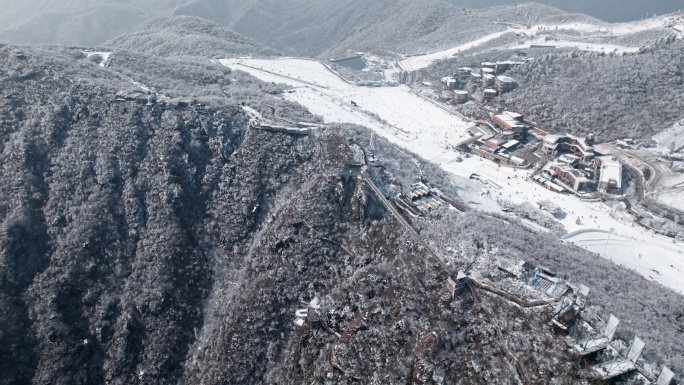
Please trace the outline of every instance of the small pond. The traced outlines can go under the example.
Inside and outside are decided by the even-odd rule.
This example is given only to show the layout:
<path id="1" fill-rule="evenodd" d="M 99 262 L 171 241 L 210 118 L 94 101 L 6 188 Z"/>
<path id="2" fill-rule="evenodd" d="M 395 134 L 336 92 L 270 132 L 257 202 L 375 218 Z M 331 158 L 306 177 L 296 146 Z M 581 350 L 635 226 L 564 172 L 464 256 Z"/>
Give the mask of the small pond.
<path id="1" fill-rule="evenodd" d="M 361 58 L 363 57 L 355 57 L 351 58 L 332 61 L 336 64 L 344 66 L 350 68 L 354 70 L 362 70 L 367 67 L 366 66 L 366 62 Z"/>

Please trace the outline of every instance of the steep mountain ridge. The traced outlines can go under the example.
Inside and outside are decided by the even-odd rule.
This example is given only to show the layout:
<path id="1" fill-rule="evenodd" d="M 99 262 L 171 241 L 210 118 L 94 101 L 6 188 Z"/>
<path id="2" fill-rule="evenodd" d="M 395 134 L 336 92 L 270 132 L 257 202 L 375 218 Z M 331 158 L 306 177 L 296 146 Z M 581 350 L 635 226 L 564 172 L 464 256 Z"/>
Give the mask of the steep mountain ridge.
<path id="1" fill-rule="evenodd" d="M 390 51 L 402 53 L 414 53 L 440 49 L 469 41 L 486 34 L 504 29 L 498 22 L 530 23 L 546 21 L 551 22 L 556 18 L 565 17 L 567 21 L 580 21 L 599 22 L 585 15 L 571 15 L 554 8 L 535 3 L 528 3 L 518 6 L 504 6 L 463 12 L 463 8 L 438 0 L 385 0 L 368 3 L 360 0 L 350 0 L 343 2 L 326 1 L 309 3 L 303 0 L 295 1 L 288 6 L 266 1 L 256 1 L 248 8 L 241 8 L 240 12 L 232 12 L 240 6 L 229 2 L 219 4 L 208 0 L 197 0 L 192 7 L 180 7 L 175 14 L 186 14 L 203 17 L 216 21 L 258 41 L 265 42 L 287 53 L 330 58 L 358 51 Z"/>
<path id="2" fill-rule="evenodd" d="M 244 105 L 266 114 L 273 109 L 295 121 L 318 121 L 301 107 L 274 97 L 285 89 L 208 62 L 114 50 L 106 66 L 89 59 L 79 48 L 21 47 L 2 45 L 0 49 L 0 151 L 1 157 L 0 258 L 0 378 L 7 384 L 302 383 L 519 383 L 523 377 L 536 384 L 586 384 L 590 375 L 545 325 L 545 307 L 523 310 L 490 294 L 452 296 L 449 279 L 474 258 L 481 261 L 519 246 L 510 241 L 494 245 L 486 236 L 533 239 L 547 246 L 527 250 L 527 258 L 543 261 L 560 254 L 581 255 L 588 271 L 595 257 L 582 250 L 567 249 L 559 241 L 488 216 L 445 208 L 424 221 L 416 218 L 423 242 L 390 212 L 365 180 L 371 179 L 382 191 L 396 191 L 422 177 L 437 181 L 444 191 L 455 196 L 459 183 L 433 165 L 417 160 L 358 126 L 330 126 L 303 135 L 280 133 L 249 127 Z M 650 326 L 674 337 L 657 343 L 670 355 L 662 358 L 677 364 L 681 299 L 671 298 L 667 308 L 654 296 L 642 307 L 659 315 Z M 359 178 L 341 172 L 348 164 L 365 163 L 365 151 L 372 143 L 379 162 Z M 320 307 L 301 327 L 294 325 L 297 309 Z M 613 266 L 617 282 L 630 282 L 636 278 Z M 436 261 L 425 245 L 437 249 L 444 260 Z M 513 336 L 510 342 L 501 341 L 501 327 Z M 492 227 L 478 231 L 471 228 L 479 223 Z M 657 284 L 639 281 L 657 293 Z"/>
<path id="3" fill-rule="evenodd" d="M 135 98 L 120 101 L 117 90 L 129 86 L 128 76 L 84 59 L 78 50 L 3 47 L 1 102 L 3 178 L 2 195 L 1 291 L 1 376 L 4 383 L 98 384 L 175 383 L 298 383 L 323 378 L 327 357 L 316 353 L 340 344 L 330 340 L 314 350 L 304 347 L 308 333 L 327 334 L 324 330 L 298 329 L 291 323 L 302 300 L 331 295 L 332 300 L 349 303 L 343 307 L 324 299 L 323 305 L 339 308 L 333 327 L 343 329 L 365 305 L 357 299 L 355 280 L 382 279 L 390 286 L 368 286 L 362 291 L 371 303 L 388 296 L 396 306 L 392 319 L 405 319 L 398 365 L 375 353 L 367 365 L 348 371 L 353 359 L 349 352 L 330 360 L 343 370 L 334 375 L 343 383 L 380 372 L 410 379 L 415 345 L 419 338 L 412 329 L 444 318 L 437 309 L 423 312 L 416 309 L 436 301 L 448 277 L 442 267 L 425 261 L 425 251 L 387 212 L 359 178 L 339 176 L 342 167 L 356 158 L 348 138 L 358 136 L 367 146 L 368 134 L 349 128 L 324 129 L 312 135 L 296 136 L 246 128 L 247 118 L 234 101 L 216 101 L 204 108 L 192 103 Z M 377 332 L 388 333 L 393 323 L 378 318 Z M 201 65 L 186 62 L 186 71 L 207 71 Z M 366 333 L 351 326 L 347 334 Z M 366 350 L 361 337 L 355 350 Z M 493 365 L 507 371 L 505 360 Z M 381 338 L 379 344 L 395 343 Z M 468 376 L 480 378 L 475 370 Z"/>
<path id="4" fill-rule="evenodd" d="M 25 8 L 9 9 L 5 14 L 7 19 L 4 29 L 0 29 L 0 39 L 17 43 L 49 43 L 97 46 L 120 35 L 138 31 L 153 19 L 174 15 L 199 17 L 214 21 L 250 38 L 289 54 L 330 57 L 340 55 L 349 50 L 387 50 L 401 53 L 436 49 L 504 28 L 493 23 L 497 21 L 524 23 L 531 21 L 564 16 L 564 11 L 534 3 L 488 9 L 469 10 L 440 0 L 384 0 L 372 2 L 349 0 L 344 2 L 301 0 L 274 1 L 270 0 L 236 1 L 197 0 L 189 2 L 179 2 L 168 0 L 156 0 L 140 3 L 118 2 L 73 3 L 65 9 L 49 4 L 42 8 L 37 3 L 30 13 Z M 587 20 L 588 16 L 573 15 L 572 20 Z M 17 18 L 12 18 L 13 11 L 17 12 Z"/>
<path id="5" fill-rule="evenodd" d="M 382 7 L 392 8 L 395 1 L 357 2 L 352 1 L 344 2 L 300 0 L 276 1 L 270 0 L 230 1 L 202 0 L 148 0 L 141 2 L 96 0 L 92 1 L 79 0 L 56 2 L 44 0 L 26 0 L 3 5 L 3 11 L 0 15 L 0 38 L 14 43 L 98 45 L 119 35 L 136 31 L 152 19 L 174 15 L 196 16 L 217 21 L 245 35 L 255 38 L 261 35 L 259 28 L 263 25 L 269 25 L 273 31 L 289 33 L 298 30 L 302 31 L 316 22 L 319 11 L 329 9 L 339 13 L 350 7 L 361 7 L 377 15 L 381 14 Z M 567 12 L 578 12 L 611 22 L 635 20 L 654 15 L 679 11 L 680 5 L 676 0 L 659 0 L 646 3 L 634 0 L 629 2 L 612 0 L 598 2 L 584 0 L 571 2 L 559 1 L 544 4 L 557 7 Z M 504 5 L 508 6 L 526 4 L 505 0 L 474 1 L 470 0 L 443 0 L 456 8 L 480 8 Z M 286 37 L 279 49 L 297 47 Z M 290 24 L 290 20 L 304 21 L 305 25 Z M 363 15 L 357 15 L 358 20 L 366 20 Z M 351 29 L 357 26 L 350 18 Z M 336 34 L 337 38 L 342 38 L 343 34 Z"/>

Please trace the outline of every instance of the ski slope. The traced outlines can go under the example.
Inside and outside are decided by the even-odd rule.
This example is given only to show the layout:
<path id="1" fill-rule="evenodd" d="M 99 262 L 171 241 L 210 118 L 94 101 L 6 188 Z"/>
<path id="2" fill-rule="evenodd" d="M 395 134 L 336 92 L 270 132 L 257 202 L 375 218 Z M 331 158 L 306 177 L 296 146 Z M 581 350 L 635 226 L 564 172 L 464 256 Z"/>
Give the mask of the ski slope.
<path id="1" fill-rule="evenodd" d="M 566 240 L 592 251 L 599 252 L 604 257 L 635 270 L 648 278 L 684 294 L 684 260 L 684 245 L 673 244 L 671 239 L 652 234 L 634 225 L 634 218 L 618 207 L 611 207 L 603 203 L 583 201 L 573 196 L 556 194 L 526 179 L 527 171 L 501 167 L 492 162 L 472 157 L 456 162 L 460 155 L 451 147 L 470 137 L 467 133 L 468 122 L 427 100 L 416 95 L 407 87 L 360 87 L 345 81 L 322 64 L 311 60 L 295 59 L 261 60 L 243 59 L 226 59 L 219 62 L 234 69 L 246 71 L 262 80 L 288 84 L 294 89 L 284 94 L 286 99 L 301 103 L 313 113 L 322 116 L 327 123 L 352 123 L 366 126 L 395 144 L 439 165 L 451 174 L 467 178 L 476 172 L 483 181 L 481 199 L 490 202 L 478 207 L 483 208 L 500 207 L 495 203 L 501 200 L 519 204 L 550 200 L 567 211 L 567 216 L 560 221 L 568 232 L 587 231 Z M 620 234 L 619 241 L 604 242 L 608 235 L 600 231 Z"/>
<path id="2" fill-rule="evenodd" d="M 544 44 L 554 46 L 558 48 L 574 48 L 585 51 L 628 53 L 637 52 L 640 47 L 635 47 L 605 44 L 586 43 L 579 41 L 555 41 L 547 42 L 541 35 L 545 32 L 560 30 L 577 32 L 588 35 L 600 35 L 608 37 L 624 36 L 645 31 L 669 28 L 676 23 L 684 23 L 684 17 L 679 15 L 666 15 L 632 22 L 598 25 L 585 23 L 547 24 L 541 24 L 527 27 L 522 25 L 511 25 L 505 30 L 490 34 L 470 42 L 437 52 L 409 57 L 397 63 L 398 69 L 408 72 L 426 68 L 436 61 L 450 58 L 460 52 L 474 48 L 502 36 L 507 33 L 515 33 L 528 38 L 527 44 L 520 44 L 503 47 L 509 49 L 518 49 L 529 48 L 531 44 Z M 396 70 L 386 71 L 388 77 Z"/>
<path id="3" fill-rule="evenodd" d="M 410 142 L 420 142 L 420 147 L 440 151 L 449 146 L 457 144 L 467 137 L 468 122 L 412 93 L 407 86 L 389 87 L 360 87 L 345 81 L 321 63 L 315 61 L 299 59 L 260 60 L 244 59 L 228 59 L 219 61 L 224 65 L 250 73 L 262 80 L 287 84 L 294 88 L 284 96 L 307 107 L 312 113 L 322 116 L 329 123 L 354 123 L 364 125 L 379 131 L 393 143 L 405 145 Z"/>
<path id="4" fill-rule="evenodd" d="M 403 71 L 413 71 L 428 67 L 431 64 L 436 61 L 450 58 L 461 51 L 470 49 L 495 39 L 507 33 L 516 31 L 515 29 L 509 28 L 509 29 L 495 33 L 486 36 L 468 43 L 430 54 L 413 56 L 405 59 L 399 62 L 398 65 Z"/>
<path id="5" fill-rule="evenodd" d="M 527 49 L 536 44 L 557 48 L 573 48 L 580 51 L 585 51 L 611 53 L 611 52 L 620 54 L 627 53 L 634 53 L 639 51 L 640 47 L 608 44 L 587 43 L 576 41 L 546 41 L 542 39 L 535 39 L 537 40 L 529 41 L 525 44 L 518 44 L 506 47 L 509 49 Z"/>
<path id="6" fill-rule="evenodd" d="M 684 283 L 682 279 L 684 268 L 682 264 L 684 246 L 682 244 L 662 242 L 662 240 L 654 235 L 639 231 L 633 236 L 616 235 L 617 231 L 613 233 L 587 230 L 589 231 L 565 238 L 566 240 L 613 261 L 617 264 L 634 270 L 651 280 L 656 281 L 675 290 L 680 293 L 684 293 Z"/>

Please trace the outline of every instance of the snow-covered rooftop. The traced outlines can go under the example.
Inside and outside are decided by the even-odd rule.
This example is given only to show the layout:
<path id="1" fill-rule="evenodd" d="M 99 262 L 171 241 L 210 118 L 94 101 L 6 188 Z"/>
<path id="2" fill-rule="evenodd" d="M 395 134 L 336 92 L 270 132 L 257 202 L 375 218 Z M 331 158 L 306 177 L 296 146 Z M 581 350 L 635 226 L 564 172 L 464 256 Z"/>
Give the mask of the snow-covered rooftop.
<path id="1" fill-rule="evenodd" d="M 616 188 L 621 189 L 622 187 L 622 166 L 620 162 L 615 160 L 611 157 L 601 157 L 601 165 L 600 182 L 608 184 L 612 181 L 616 184 Z"/>

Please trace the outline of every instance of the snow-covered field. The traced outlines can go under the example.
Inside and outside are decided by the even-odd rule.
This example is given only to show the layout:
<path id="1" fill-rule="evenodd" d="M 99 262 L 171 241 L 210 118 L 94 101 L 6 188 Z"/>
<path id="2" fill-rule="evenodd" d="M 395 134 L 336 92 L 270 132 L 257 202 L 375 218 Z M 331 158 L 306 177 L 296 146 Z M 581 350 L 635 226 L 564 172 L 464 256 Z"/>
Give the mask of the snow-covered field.
<path id="1" fill-rule="evenodd" d="M 624 236 L 616 230 L 614 233 L 609 232 L 589 231 L 565 238 L 566 240 L 611 260 L 618 264 L 634 270 L 648 278 L 659 282 L 679 292 L 684 294 L 684 283 L 682 279 L 684 272 L 682 261 L 684 257 L 684 245 L 670 242 L 665 242 L 651 234 L 640 231 L 633 236 Z"/>
<path id="2" fill-rule="evenodd" d="M 669 206 L 684 212 L 684 173 L 671 173 L 663 176 L 653 196 L 659 201 Z"/>
<path id="3" fill-rule="evenodd" d="M 288 84 L 294 88 L 286 97 L 307 107 L 312 113 L 323 116 L 327 122 L 352 123 L 364 125 L 374 129 L 394 143 L 407 147 L 409 143 L 418 143 L 413 146 L 428 149 L 434 154 L 444 150 L 447 145 L 455 145 L 468 137 L 467 132 L 468 123 L 443 109 L 411 93 L 407 86 L 389 87 L 361 87 L 347 83 L 320 63 L 311 60 L 293 59 L 267 60 L 229 59 L 220 61 L 225 65 L 248 72 L 262 80 Z"/>
<path id="4" fill-rule="evenodd" d="M 582 201 L 576 197 L 556 194 L 526 179 L 527 171 L 500 167 L 492 162 L 473 157 L 456 162 L 460 154 L 448 148 L 468 137 L 466 129 L 470 123 L 427 100 L 415 95 L 406 87 L 360 87 L 346 82 L 321 64 L 311 60 L 291 59 L 267 60 L 227 59 L 220 62 L 235 69 L 246 71 L 263 80 L 289 84 L 294 90 L 284 96 L 307 107 L 312 113 L 322 116 L 326 122 L 346 122 L 367 126 L 397 145 L 439 165 L 445 170 L 455 175 L 466 178 L 477 172 L 484 182 L 479 200 L 488 201 L 479 208 L 490 209 L 497 206 L 496 200 L 505 200 L 515 203 L 535 203 L 541 200 L 549 200 L 564 208 L 568 215 L 561 221 L 569 233 L 584 229 L 589 232 L 568 238 L 568 240 L 632 269 L 647 277 L 684 294 L 684 253 L 684 245 L 673 243 L 671 239 L 648 233 L 635 226 L 632 218 L 623 210 L 600 203 Z M 613 231 L 612 240 L 607 243 L 608 234 L 595 231 Z"/>
<path id="5" fill-rule="evenodd" d="M 659 161 L 658 158 L 666 158 L 672 155 L 684 158 L 684 118 L 666 130 L 659 133 L 653 137 L 654 143 L 654 147 L 646 148 L 641 151 L 642 155 L 652 160 L 653 165 L 659 172 L 661 176 L 657 183 L 652 186 L 654 198 L 664 204 L 682 211 L 684 211 L 684 173 L 681 172 L 681 162 L 673 164 L 669 161 Z"/>

